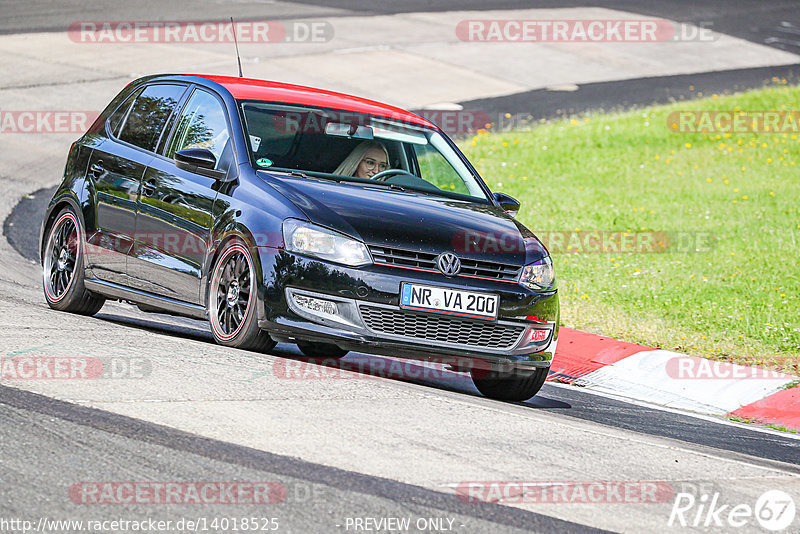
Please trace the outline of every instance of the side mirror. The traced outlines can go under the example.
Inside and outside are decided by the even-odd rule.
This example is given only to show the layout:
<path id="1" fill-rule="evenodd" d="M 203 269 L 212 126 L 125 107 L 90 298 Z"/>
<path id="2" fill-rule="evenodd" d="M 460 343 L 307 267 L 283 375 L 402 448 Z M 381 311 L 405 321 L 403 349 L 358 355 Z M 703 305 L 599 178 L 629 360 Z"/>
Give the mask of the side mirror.
<path id="1" fill-rule="evenodd" d="M 186 171 L 204 175 L 219 180 L 224 179 L 227 173 L 224 171 L 215 169 L 217 162 L 216 158 L 210 150 L 203 148 L 194 148 L 181 150 L 176 152 L 174 158 L 175 163 L 178 168 Z"/>
<path id="2" fill-rule="evenodd" d="M 508 195 L 497 191 L 494 195 L 495 200 L 499 203 L 500 207 L 504 209 L 511 217 L 515 217 L 519 210 L 520 206 L 520 202 Z"/>

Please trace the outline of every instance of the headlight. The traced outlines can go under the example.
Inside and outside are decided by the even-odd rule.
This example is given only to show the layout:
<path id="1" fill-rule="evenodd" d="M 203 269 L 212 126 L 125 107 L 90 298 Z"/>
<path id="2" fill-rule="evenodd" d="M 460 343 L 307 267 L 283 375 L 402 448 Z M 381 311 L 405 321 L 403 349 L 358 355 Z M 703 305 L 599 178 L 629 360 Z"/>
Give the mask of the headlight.
<path id="1" fill-rule="evenodd" d="M 528 288 L 536 290 L 541 289 L 551 289 L 555 288 L 555 274 L 552 260 L 549 255 L 523 268 L 519 283 Z"/>
<path id="2" fill-rule="evenodd" d="M 371 263 L 371 259 L 367 248 L 363 243 L 328 229 L 303 221 L 292 219 L 286 219 L 283 224 L 283 234 L 285 246 L 287 250 L 350 266 L 358 266 Z"/>

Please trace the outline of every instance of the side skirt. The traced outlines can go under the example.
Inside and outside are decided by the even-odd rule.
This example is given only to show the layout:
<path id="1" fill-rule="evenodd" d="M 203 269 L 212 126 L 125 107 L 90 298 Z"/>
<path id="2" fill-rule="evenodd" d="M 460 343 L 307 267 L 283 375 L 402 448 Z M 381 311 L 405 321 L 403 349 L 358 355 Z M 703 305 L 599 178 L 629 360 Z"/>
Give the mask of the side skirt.
<path id="1" fill-rule="evenodd" d="M 159 309 L 166 313 L 170 313 L 203 320 L 207 320 L 206 308 L 197 305 L 155 295 L 110 282 L 96 279 L 84 279 L 86 289 L 112 299 L 122 300 Z"/>

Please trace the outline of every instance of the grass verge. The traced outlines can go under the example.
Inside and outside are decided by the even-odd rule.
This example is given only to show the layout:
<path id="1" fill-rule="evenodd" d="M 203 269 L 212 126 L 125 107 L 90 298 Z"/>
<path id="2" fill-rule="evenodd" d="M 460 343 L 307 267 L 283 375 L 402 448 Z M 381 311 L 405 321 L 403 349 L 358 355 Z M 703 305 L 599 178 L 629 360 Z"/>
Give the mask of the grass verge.
<path id="1" fill-rule="evenodd" d="M 800 86 L 778 86 L 721 97 L 715 95 L 697 100 L 613 114 L 599 113 L 535 125 L 528 129 L 509 132 L 482 131 L 459 144 L 493 190 L 506 192 L 523 202 L 518 219 L 550 243 L 559 281 L 563 325 L 644 344 L 699 356 L 800 374 L 800 132 L 790 130 L 762 133 L 676 133 L 668 122 L 669 113 L 688 110 L 733 111 L 800 110 Z M 626 239 L 658 246 L 625 248 Z"/>

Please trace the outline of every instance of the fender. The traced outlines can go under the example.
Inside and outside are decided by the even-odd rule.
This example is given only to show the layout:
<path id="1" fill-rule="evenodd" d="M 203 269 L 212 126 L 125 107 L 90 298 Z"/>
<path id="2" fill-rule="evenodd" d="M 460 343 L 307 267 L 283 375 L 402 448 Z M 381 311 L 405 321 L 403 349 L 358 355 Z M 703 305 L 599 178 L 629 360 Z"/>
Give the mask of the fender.
<path id="1" fill-rule="evenodd" d="M 211 274 L 220 250 L 228 240 L 235 238 L 243 242 L 248 248 L 254 263 L 254 274 L 260 282 L 264 280 L 266 265 L 262 265 L 262 254 L 266 251 L 283 247 L 282 228 L 283 220 L 290 218 L 306 219 L 305 215 L 297 208 L 287 203 L 283 196 L 261 180 L 251 175 L 255 172 L 246 163 L 240 166 L 240 179 L 234 182 L 221 184 L 213 209 L 213 224 L 210 235 L 209 252 L 202 270 L 200 303 L 207 307 Z M 263 284 L 259 283 L 258 298 L 258 307 L 259 319 L 263 313 Z M 250 175 L 243 179 L 245 174 Z"/>
<path id="2" fill-rule="evenodd" d="M 94 214 L 91 203 L 89 202 L 85 177 L 92 150 L 83 148 L 76 142 L 72 145 L 68 156 L 63 178 L 47 207 L 41 224 L 38 249 L 40 262 L 43 263 L 43 249 L 47 231 L 60 210 L 69 205 L 77 215 L 86 239 L 87 217 L 93 222 Z"/>

